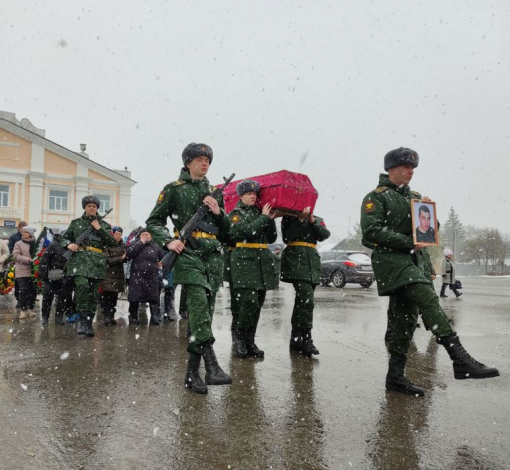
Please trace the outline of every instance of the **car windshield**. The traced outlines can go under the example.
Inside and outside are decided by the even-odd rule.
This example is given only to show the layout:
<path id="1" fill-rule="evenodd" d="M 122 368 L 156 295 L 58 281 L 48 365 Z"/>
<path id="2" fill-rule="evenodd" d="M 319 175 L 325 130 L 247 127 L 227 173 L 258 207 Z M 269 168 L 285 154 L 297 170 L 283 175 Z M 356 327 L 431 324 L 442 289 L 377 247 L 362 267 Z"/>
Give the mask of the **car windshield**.
<path id="1" fill-rule="evenodd" d="M 349 259 L 355 262 L 365 264 L 370 264 L 371 262 L 370 258 L 367 254 L 363 253 L 353 253 L 349 255 Z"/>

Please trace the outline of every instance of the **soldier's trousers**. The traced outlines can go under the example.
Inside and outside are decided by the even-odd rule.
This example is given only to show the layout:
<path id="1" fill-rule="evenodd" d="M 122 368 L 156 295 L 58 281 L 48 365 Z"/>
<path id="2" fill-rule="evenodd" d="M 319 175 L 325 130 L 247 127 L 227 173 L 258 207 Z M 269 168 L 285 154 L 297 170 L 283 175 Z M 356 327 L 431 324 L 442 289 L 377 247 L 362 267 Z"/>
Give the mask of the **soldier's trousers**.
<path id="1" fill-rule="evenodd" d="M 236 295 L 238 299 L 238 329 L 254 329 L 256 330 L 260 316 L 260 313 L 265 300 L 266 294 L 266 290 L 261 290 L 242 288 L 234 289 L 234 295 Z"/>
<path id="2" fill-rule="evenodd" d="M 101 280 L 88 278 L 83 276 L 74 276 L 75 290 L 76 311 L 79 313 L 86 313 L 93 318 L 97 306 L 98 296 L 98 290 Z"/>
<path id="3" fill-rule="evenodd" d="M 229 283 L 229 287 L 231 306 L 231 311 L 232 315 L 238 315 L 239 311 L 239 293 L 236 294 L 234 290 L 233 283 L 231 282 Z"/>
<path id="4" fill-rule="evenodd" d="M 44 289 L 41 312 L 43 318 L 49 319 L 52 304 L 56 295 L 56 315 L 71 315 L 73 307 L 72 302 L 72 292 L 73 284 L 71 278 L 65 277 L 64 279 L 52 281 L 50 280 L 46 281 L 44 285 Z"/>
<path id="5" fill-rule="evenodd" d="M 314 292 L 316 285 L 306 281 L 296 280 L 293 283 L 295 290 L 295 299 L 291 322 L 293 328 L 313 329 Z"/>
<path id="6" fill-rule="evenodd" d="M 427 329 L 431 330 L 435 336 L 439 338 L 449 336 L 454 334 L 447 317 L 439 303 L 439 299 L 432 285 L 423 283 L 415 283 L 397 289 L 393 294 L 395 305 L 394 309 L 395 315 L 393 333 L 388 347 L 389 351 L 392 355 L 397 355 L 406 356 L 415 331 L 418 314 L 421 313 L 423 321 Z"/>
<path id="7" fill-rule="evenodd" d="M 190 284 L 186 284 L 187 305 L 187 309 L 189 317 L 189 324 L 191 332 L 191 336 L 189 341 L 187 350 L 192 353 L 198 354 L 202 354 L 203 350 L 203 345 L 209 342 L 213 343 L 215 339 L 212 332 L 212 319 L 214 311 L 216 294 L 199 285 Z"/>

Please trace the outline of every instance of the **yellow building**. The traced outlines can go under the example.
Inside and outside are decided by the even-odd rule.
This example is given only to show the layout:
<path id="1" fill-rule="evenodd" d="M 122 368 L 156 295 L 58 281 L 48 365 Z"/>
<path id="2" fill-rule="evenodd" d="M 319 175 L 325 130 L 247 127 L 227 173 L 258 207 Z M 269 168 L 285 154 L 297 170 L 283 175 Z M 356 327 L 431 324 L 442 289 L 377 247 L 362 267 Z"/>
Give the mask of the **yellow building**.
<path id="1" fill-rule="evenodd" d="M 130 206 L 131 188 L 136 182 L 131 179 L 128 171 L 113 170 L 91 160 L 85 152 L 86 146 L 82 143 L 80 152 L 74 152 L 46 138 L 44 130 L 36 128 L 28 119 L 17 120 L 14 113 L 0 111 L 0 226 L 11 226 L 25 219 L 30 225 L 40 229 L 44 226 L 55 228 L 69 225 L 71 220 L 80 216 L 83 212 L 81 201 L 84 196 L 91 194 L 97 195 L 101 202 L 100 214 L 110 208 L 114 209 L 105 220 L 111 225 L 120 225 L 126 230 L 130 225 Z"/>

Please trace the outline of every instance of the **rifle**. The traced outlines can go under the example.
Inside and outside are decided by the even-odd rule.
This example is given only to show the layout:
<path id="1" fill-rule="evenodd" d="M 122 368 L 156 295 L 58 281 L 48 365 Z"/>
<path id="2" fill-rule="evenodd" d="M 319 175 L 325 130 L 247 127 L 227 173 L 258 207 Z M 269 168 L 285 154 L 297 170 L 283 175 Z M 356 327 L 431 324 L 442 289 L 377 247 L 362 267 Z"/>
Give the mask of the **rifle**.
<path id="1" fill-rule="evenodd" d="M 202 222 L 209 210 L 208 205 L 202 204 L 193 216 L 180 231 L 178 239 L 184 243 L 188 242 L 194 250 L 198 247 L 192 237 L 192 232 L 193 232 L 200 228 Z M 161 262 L 164 269 L 168 271 L 172 270 L 178 255 L 175 251 L 170 250 L 164 257 Z M 224 183 L 221 188 L 217 188 L 209 195 L 216 199 L 223 191 L 236 175 L 233 173 L 227 180 L 224 176 Z"/>
<path id="2" fill-rule="evenodd" d="M 86 229 L 79 235 L 74 243 L 80 246 L 85 241 L 90 238 L 92 239 L 91 235 L 95 232 L 95 228 L 91 225 Z M 108 209 L 103 216 L 96 216 L 96 221 L 101 221 L 114 209 L 112 208 Z M 71 251 L 72 250 L 67 250 L 63 256 L 69 261 L 75 252 Z"/>

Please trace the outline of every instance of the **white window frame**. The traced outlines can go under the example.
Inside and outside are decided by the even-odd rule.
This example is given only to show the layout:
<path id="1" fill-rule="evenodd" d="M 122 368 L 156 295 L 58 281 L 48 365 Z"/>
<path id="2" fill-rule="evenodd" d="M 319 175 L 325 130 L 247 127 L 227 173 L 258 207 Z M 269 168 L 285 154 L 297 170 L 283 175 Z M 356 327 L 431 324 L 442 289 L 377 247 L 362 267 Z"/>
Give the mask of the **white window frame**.
<path id="1" fill-rule="evenodd" d="M 5 186 L 7 187 L 7 191 L 0 190 L 0 207 L 10 207 L 10 193 L 11 185 L 8 183 L 2 183 L 4 182 L 0 183 L 0 186 Z M 6 204 L 4 204 L 4 195 L 8 196 L 7 197 L 6 200 L 7 198 Z"/>
<path id="2" fill-rule="evenodd" d="M 69 212 L 70 202 L 70 191 L 59 188 L 58 189 L 54 188 L 49 188 L 48 195 L 48 211 L 52 212 L 67 213 Z M 52 196 L 51 193 L 52 191 L 64 193 L 67 195 L 65 198 L 62 196 Z M 52 198 L 55 198 L 55 207 L 51 209 L 51 203 Z M 66 199 L 66 207 L 64 210 L 62 207 L 62 201 Z M 57 201 L 60 201 L 60 208 L 56 207 L 58 206 Z"/>

